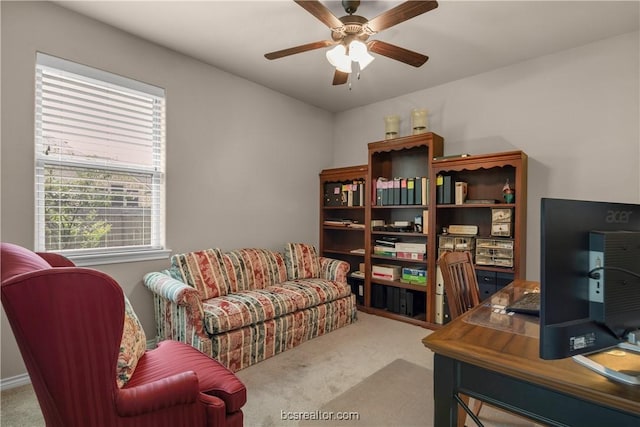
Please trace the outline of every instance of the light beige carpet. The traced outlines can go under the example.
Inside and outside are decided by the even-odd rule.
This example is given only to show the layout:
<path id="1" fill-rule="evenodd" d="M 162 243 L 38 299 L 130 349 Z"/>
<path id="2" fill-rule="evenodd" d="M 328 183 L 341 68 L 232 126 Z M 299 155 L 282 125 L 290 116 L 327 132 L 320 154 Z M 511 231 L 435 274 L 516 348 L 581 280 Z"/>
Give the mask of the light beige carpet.
<path id="1" fill-rule="evenodd" d="M 432 372 L 426 368 L 402 359 L 397 359 L 322 406 L 319 410 L 306 415 L 317 419 L 312 421 L 301 421 L 299 426 L 325 426 L 331 421 L 342 426 L 404 426 L 408 427 L 429 425 L 433 415 L 432 382 Z"/>
<path id="2" fill-rule="evenodd" d="M 246 384 L 249 399 L 243 408 L 245 427 L 298 426 L 311 426 L 298 420 L 285 420 L 282 413 L 313 411 L 358 411 L 362 421 L 356 425 L 404 427 L 414 425 L 416 419 L 423 427 L 433 427 L 432 378 L 433 354 L 422 345 L 421 340 L 432 331 L 404 323 L 359 312 L 358 322 L 307 342 L 293 349 L 238 372 L 238 377 Z M 44 423 L 32 387 L 28 385 L 2 391 L 0 422 L 1 427 L 42 427 Z M 480 416 L 487 427 L 532 427 L 533 423 L 495 410 L 485 404 Z M 323 421 L 322 426 L 349 426 L 343 421 Z M 404 412 L 396 416 L 395 412 Z"/>

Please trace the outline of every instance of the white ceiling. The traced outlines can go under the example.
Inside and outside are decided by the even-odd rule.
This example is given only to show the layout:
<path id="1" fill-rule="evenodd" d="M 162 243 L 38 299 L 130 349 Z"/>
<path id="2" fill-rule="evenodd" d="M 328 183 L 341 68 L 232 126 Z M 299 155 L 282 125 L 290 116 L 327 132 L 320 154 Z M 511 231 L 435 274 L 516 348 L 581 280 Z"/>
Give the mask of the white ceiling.
<path id="1" fill-rule="evenodd" d="M 264 58 L 265 53 L 330 38 L 330 30 L 293 1 L 277 0 L 249 1 L 148 1 L 55 1 L 61 5 L 156 43 L 191 56 L 221 69 L 329 111 L 337 112 L 424 89 L 522 61 L 639 29 L 640 25 L 640 1 L 440 1 L 438 8 L 388 29 L 372 37 L 427 55 L 430 59 L 418 69 L 376 54 L 377 59 L 363 71 L 359 80 L 352 77 L 351 91 L 349 85 L 331 86 L 334 71 L 325 58 L 325 48 L 270 61 Z M 362 1 L 357 14 L 370 19 L 403 1 Z M 346 15 L 339 1 L 322 1 L 338 17 Z"/>

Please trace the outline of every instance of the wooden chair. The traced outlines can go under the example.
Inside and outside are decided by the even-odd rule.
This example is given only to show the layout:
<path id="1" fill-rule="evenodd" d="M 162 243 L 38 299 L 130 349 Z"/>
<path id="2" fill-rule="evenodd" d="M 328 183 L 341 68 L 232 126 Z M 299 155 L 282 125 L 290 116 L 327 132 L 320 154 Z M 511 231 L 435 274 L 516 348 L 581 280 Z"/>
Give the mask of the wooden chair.
<path id="1" fill-rule="evenodd" d="M 479 289 L 471 252 L 465 251 L 463 252 L 446 252 L 441 255 L 437 261 L 441 271 L 450 314 L 452 320 L 460 316 L 480 303 Z M 476 399 L 472 410 L 473 414 L 477 417 L 482 407 L 483 402 Z M 458 416 L 458 425 L 463 426 L 467 415 L 461 407 Z M 461 395 L 461 398 L 468 407 L 469 396 Z"/>

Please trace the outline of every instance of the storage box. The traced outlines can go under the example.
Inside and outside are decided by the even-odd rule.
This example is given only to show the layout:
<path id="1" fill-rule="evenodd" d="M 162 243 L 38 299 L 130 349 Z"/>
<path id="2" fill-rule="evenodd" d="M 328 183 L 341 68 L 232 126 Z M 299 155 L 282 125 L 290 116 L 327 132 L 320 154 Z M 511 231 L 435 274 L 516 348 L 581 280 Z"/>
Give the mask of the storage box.
<path id="1" fill-rule="evenodd" d="M 412 252 L 401 252 L 399 251 L 395 253 L 396 257 L 396 258 L 401 259 L 413 260 L 418 261 L 427 259 L 426 258 L 426 254 L 424 253 Z"/>
<path id="2" fill-rule="evenodd" d="M 422 268 L 418 268 L 404 267 L 402 270 L 402 276 L 401 281 L 412 284 L 426 285 L 426 269 Z"/>
<path id="3" fill-rule="evenodd" d="M 377 265 L 372 265 L 372 277 L 387 280 L 398 280 L 401 276 L 401 267 L 399 266 L 387 264 L 381 264 Z"/>
<path id="4" fill-rule="evenodd" d="M 492 223 L 491 231 L 491 235 L 494 236 L 503 236 L 507 237 L 512 235 L 512 224 L 510 223 Z"/>
<path id="5" fill-rule="evenodd" d="M 498 223 L 511 222 L 512 220 L 512 209 L 508 208 L 495 208 L 493 209 L 492 210 L 492 222 L 494 223 Z"/>
<path id="6" fill-rule="evenodd" d="M 475 238 L 473 237 L 454 237 L 454 250 L 457 251 L 463 251 L 472 250 L 475 246 Z"/>
<path id="7" fill-rule="evenodd" d="M 415 243 L 399 242 L 395 243 L 395 248 L 397 252 L 409 252 L 426 253 L 426 243 Z"/>
<path id="8" fill-rule="evenodd" d="M 454 239 L 453 237 L 445 236 L 440 236 L 439 239 L 439 248 L 442 249 L 446 249 L 453 250 L 454 248 Z"/>

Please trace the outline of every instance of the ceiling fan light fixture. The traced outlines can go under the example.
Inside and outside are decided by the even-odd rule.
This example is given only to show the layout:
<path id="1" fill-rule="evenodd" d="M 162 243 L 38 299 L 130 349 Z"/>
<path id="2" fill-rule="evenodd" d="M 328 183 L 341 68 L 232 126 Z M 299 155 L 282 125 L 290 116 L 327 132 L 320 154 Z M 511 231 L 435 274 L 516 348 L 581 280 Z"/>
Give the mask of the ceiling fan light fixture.
<path id="1" fill-rule="evenodd" d="M 327 51 L 326 53 L 326 57 L 329 63 L 333 66 L 337 66 L 340 57 L 345 56 L 346 52 L 346 49 L 344 45 L 340 44 L 338 44 L 333 48 Z"/>
<path id="2" fill-rule="evenodd" d="M 368 66 L 375 58 L 368 52 L 367 47 L 364 43 L 358 40 L 353 40 L 349 45 L 349 55 L 352 60 L 359 63 L 360 70 L 362 70 Z"/>
<path id="3" fill-rule="evenodd" d="M 340 44 L 329 50 L 326 54 L 327 59 L 331 65 L 335 67 L 339 71 L 347 73 L 352 73 L 351 63 L 351 59 L 346 53 L 346 46 Z"/>

